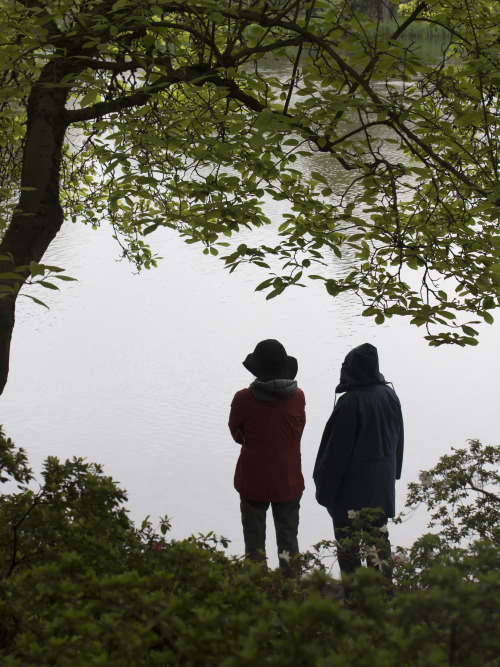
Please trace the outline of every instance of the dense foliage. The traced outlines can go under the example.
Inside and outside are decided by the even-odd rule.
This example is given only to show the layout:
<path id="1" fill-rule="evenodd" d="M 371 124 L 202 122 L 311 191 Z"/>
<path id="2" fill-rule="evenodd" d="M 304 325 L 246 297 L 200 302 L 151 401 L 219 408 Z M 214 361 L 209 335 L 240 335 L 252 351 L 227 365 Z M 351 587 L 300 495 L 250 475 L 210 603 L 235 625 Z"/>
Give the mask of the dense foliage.
<path id="1" fill-rule="evenodd" d="M 225 541 L 209 534 L 180 541 L 168 540 L 168 519 L 164 519 L 156 531 L 147 519 L 139 529 L 132 524 L 124 507 L 125 495 L 98 466 L 76 459 L 62 463 L 51 457 L 45 463 L 41 484 L 37 490 L 24 453 L 1 433 L 0 462 L 3 483 L 11 490 L 0 497 L 0 661 L 4 667 L 166 665 L 245 667 L 302 665 L 323 667 L 350 664 L 371 666 L 430 665 L 500 665 L 499 619 L 500 569 L 498 531 L 483 528 L 487 503 L 495 514 L 499 503 L 496 471 L 483 470 L 483 462 L 499 454 L 476 443 L 443 459 L 412 488 L 409 503 L 432 501 L 437 508 L 444 480 L 455 490 L 468 513 L 440 512 L 446 526 L 453 520 L 462 538 L 461 525 L 473 528 L 484 540 L 457 545 L 450 531 L 419 538 L 406 557 L 395 556 L 393 597 L 387 595 L 385 580 L 376 568 L 362 568 L 357 577 L 350 605 L 345 604 L 328 572 L 332 544 L 322 543 L 311 553 L 301 555 L 302 573 L 300 583 L 282 579 L 279 573 L 224 555 Z M 464 494 L 488 488 L 481 506 Z M 461 475 L 463 459 L 467 461 L 465 475 Z M 364 537 L 367 547 L 373 549 L 370 538 Z"/>
<path id="2" fill-rule="evenodd" d="M 357 294 L 364 305 L 363 313 L 381 322 L 394 315 L 409 316 L 414 324 L 427 326 L 430 343 L 475 343 L 474 321 L 492 321 L 500 287 L 498 70 L 500 64 L 499 5 L 485 0 L 445 0 L 413 3 L 402 16 L 395 3 L 355 0 L 0 0 L 0 230 L 0 386 L 5 385 L 17 294 L 30 277 L 54 289 L 59 271 L 40 262 L 65 219 L 97 225 L 110 222 L 124 253 L 139 267 L 153 267 L 157 258 L 147 241 L 159 226 L 170 227 L 215 255 L 223 248 L 225 265 L 232 270 L 244 261 L 267 267 L 272 273 L 259 287 L 272 297 L 310 277 L 322 281 L 332 297 L 349 290 Z M 266 245 L 247 241 L 226 247 L 238 230 L 266 225 L 274 203 L 284 212 Z M 421 23 L 439 30 L 440 50 L 431 58 L 411 36 Z M 339 165 L 336 177 L 329 176 L 328 163 Z"/>

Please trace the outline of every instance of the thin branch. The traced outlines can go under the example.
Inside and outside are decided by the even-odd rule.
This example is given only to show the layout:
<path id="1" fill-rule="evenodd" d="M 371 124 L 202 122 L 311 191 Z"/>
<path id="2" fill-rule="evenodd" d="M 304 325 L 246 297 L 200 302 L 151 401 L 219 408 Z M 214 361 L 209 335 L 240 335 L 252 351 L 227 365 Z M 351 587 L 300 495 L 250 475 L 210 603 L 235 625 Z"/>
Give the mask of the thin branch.
<path id="1" fill-rule="evenodd" d="M 18 534 L 18 530 L 22 524 L 28 517 L 35 508 L 39 503 L 40 497 L 39 495 L 35 496 L 32 505 L 13 527 L 14 535 L 13 539 L 12 556 L 10 565 L 9 569 L 7 573 L 7 578 L 11 575 L 14 569 L 19 562 L 16 557 L 17 556 Z"/>
<path id="2" fill-rule="evenodd" d="M 119 98 L 105 102 L 100 102 L 88 107 L 66 111 L 67 124 L 81 122 L 98 119 L 113 113 L 147 104 L 151 98 L 173 85 L 185 82 L 200 85 L 210 82 L 218 82 L 215 84 L 227 87 L 227 82 L 205 68 L 199 67 L 188 67 L 177 71 L 169 76 L 164 76 L 151 86 L 146 86 L 129 95 L 125 95 Z"/>

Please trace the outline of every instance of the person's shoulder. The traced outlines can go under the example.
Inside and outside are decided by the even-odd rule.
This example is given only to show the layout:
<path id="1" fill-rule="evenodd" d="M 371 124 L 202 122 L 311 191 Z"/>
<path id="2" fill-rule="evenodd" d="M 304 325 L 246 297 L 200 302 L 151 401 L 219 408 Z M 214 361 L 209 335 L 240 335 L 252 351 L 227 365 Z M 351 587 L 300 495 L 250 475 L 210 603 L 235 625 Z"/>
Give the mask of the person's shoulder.
<path id="1" fill-rule="evenodd" d="M 341 411 L 345 411 L 353 409 L 356 409 L 360 401 L 360 396 L 361 392 L 357 389 L 353 389 L 345 392 L 338 396 L 333 412 L 333 413 L 337 413 Z"/>
<path id="2" fill-rule="evenodd" d="M 397 405 L 401 409 L 401 404 L 399 398 L 396 393 L 393 387 L 389 384 L 380 384 L 377 389 L 378 393 L 378 400 L 385 402 L 388 405 Z"/>
<path id="3" fill-rule="evenodd" d="M 253 394 L 251 390 L 249 388 L 245 388 L 239 390 L 235 393 L 233 398 L 233 402 L 236 400 L 248 400 L 249 398 L 253 398 Z"/>
<path id="4" fill-rule="evenodd" d="M 360 388 L 354 388 L 346 391 L 340 394 L 337 394 L 337 400 L 336 405 L 349 404 L 347 403 L 353 402 L 358 400 L 360 392 Z"/>
<path id="5" fill-rule="evenodd" d="M 389 396 L 397 400 L 399 400 L 395 390 L 393 386 L 389 383 L 381 383 L 381 384 L 377 386 L 380 387 L 379 391 L 385 393 Z"/>
<path id="6" fill-rule="evenodd" d="M 299 406 L 304 407 L 306 402 L 305 399 L 305 395 L 301 388 L 297 388 L 296 392 L 290 396 L 287 400 L 290 401 L 295 405 Z"/>

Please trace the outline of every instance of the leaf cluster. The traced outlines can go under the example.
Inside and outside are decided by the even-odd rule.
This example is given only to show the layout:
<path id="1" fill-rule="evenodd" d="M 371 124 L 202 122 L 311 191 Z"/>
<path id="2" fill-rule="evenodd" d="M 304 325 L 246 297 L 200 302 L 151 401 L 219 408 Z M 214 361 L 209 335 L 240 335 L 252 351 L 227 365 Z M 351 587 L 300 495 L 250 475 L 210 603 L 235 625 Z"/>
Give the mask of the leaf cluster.
<path id="1" fill-rule="evenodd" d="M 498 548 L 500 544 L 500 476 L 499 472 L 500 458 L 500 446 L 484 446 L 477 440 L 470 440 L 468 448 L 452 449 L 452 453 L 442 456 L 437 465 L 430 470 L 421 472 L 419 483 L 410 483 L 406 506 L 410 510 L 421 504 L 425 505 L 430 513 L 430 527 L 437 527 L 442 544 L 457 545 L 479 539 L 489 541 Z"/>
<path id="2" fill-rule="evenodd" d="M 75 279 L 63 273 L 64 269 L 56 266 L 43 264 L 33 261 L 29 265 L 21 266 L 16 266 L 13 258 L 10 253 L 9 255 L 0 255 L 0 263 L 6 265 L 11 270 L 0 272 L 0 299 L 10 296 L 17 296 L 23 285 L 38 286 L 46 289 L 55 290 L 60 290 L 55 281 L 74 281 Z M 36 303 L 43 306 L 48 307 L 44 302 L 32 294 L 22 292 L 22 296 L 30 299 Z"/>

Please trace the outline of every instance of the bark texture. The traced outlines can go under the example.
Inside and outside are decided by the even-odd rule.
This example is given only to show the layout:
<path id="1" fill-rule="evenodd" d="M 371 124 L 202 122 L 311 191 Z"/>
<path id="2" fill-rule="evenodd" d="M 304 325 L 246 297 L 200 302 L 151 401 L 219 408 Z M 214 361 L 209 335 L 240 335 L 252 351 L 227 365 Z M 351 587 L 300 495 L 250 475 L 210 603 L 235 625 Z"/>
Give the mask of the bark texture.
<path id="1" fill-rule="evenodd" d="M 17 267 L 29 265 L 31 261 L 39 262 L 62 226 L 63 214 L 59 201 L 59 174 L 64 138 L 67 127 L 67 115 L 65 107 L 67 93 L 65 89 L 57 86 L 65 72 L 62 63 L 49 63 L 43 71 L 37 84 L 33 86 L 27 106 L 27 126 L 25 140 L 19 204 L 0 244 L 0 255 L 12 255 L 12 262 L 6 260 L 0 261 L 0 273 L 9 272 Z M 8 376 L 11 339 L 15 322 L 15 307 L 17 294 L 7 296 L 0 300 L 0 393 L 3 392 Z M 24 283 L 30 274 L 26 269 L 19 282 Z M 12 285 L 14 281 L 2 278 L 1 283 Z"/>

